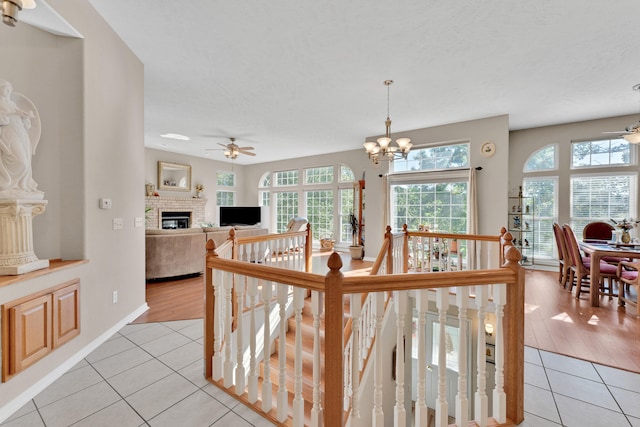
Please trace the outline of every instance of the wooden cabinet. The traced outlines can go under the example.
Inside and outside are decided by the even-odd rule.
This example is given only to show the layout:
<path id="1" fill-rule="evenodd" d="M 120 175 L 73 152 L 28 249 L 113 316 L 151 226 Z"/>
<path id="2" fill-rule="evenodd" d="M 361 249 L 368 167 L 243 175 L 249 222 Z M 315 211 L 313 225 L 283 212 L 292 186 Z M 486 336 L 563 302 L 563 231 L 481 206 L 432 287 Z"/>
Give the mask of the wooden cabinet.
<path id="1" fill-rule="evenodd" d="M 80 333 L 79 298 L 79 280 L 74 280 L 2 305 L 2 380 L 5 381 L 42 358 Z"/>

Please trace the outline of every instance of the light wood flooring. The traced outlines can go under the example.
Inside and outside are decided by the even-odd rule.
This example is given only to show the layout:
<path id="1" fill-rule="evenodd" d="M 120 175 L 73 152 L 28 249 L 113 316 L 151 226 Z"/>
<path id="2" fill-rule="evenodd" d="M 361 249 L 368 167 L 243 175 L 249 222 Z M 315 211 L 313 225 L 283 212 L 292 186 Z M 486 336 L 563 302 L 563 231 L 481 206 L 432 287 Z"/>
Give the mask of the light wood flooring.
<path id="1" fill-rule="evenodd" d="M 626 312 L 625 308 L 618 307 L 618 299 L 601 296 L 600 307 L 591 308 L 587 294 L 582 294 L 578 300 L 557 282 L 557 272 L 526 270 L 525 318 L 525 345 L 532 347 L 634 372 L 640 373 L 640 318 Z M 140 323 L 199 318 L 203 317 L 203 296 L 204 280 L 203 275 L 179 280 L 147 282 L 147 302 L 150 309 L 133 322 Z M 352 261 L 347 254 L 341 254 L 344 266 L 342 271 L 357 274 L 366 272 L 372 264 L 364 261 Z M 329 253 L 319 253 L 313 255 L 313 271 L 322 274 L 327 272 L 326 264 Z"/>

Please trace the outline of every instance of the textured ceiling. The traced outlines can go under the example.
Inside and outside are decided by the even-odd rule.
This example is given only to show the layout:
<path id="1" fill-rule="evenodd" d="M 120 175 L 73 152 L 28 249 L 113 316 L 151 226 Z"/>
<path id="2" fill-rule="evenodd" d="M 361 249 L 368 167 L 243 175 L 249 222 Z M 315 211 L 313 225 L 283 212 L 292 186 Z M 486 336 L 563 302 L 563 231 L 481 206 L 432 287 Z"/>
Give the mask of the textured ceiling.
<path id="1" fill-rule="evenodd" d="M 223 161 L 222 151 L 204 151 L 226 142 L 225 137 L 237 137 L 239 144 L 255 146 L 256 157 L 241 156 L 236 162 L 247 164 L 362 148 L 365 137 L 383 133 L 387 113 L 385 79 L 392 79 L 390 112 L 392 133 L 508 113 L 511 130 L 636 113 L 640 113 L 640 94 L 630 89 L 640 81 L 640 2 L 636 0 L 614 0 L 595 2 L 579 0 L 477 1 L 423 0 L 381 1 L 361 0 L 339 1 L 243 1 L 89 0 L 144 64 L 145 70 L 145 146 Z M 158 135 L 170 132 L 188 135 L 191 141 L 172 141 Z"/>

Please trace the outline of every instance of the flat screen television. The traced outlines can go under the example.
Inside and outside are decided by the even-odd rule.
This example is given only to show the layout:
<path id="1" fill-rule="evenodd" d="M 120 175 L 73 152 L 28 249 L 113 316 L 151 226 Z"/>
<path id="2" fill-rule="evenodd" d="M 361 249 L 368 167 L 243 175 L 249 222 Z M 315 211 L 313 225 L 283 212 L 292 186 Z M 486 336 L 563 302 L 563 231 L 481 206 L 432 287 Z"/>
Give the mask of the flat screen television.
<path id="1" fill-rule="evenodd" d="M 254 225 L 261 222 L 261 207 L 257 206 L 242 207 L 236 206 L 221 206 L 219 213 L 219 221 L 221 226 L 238 225 Z"/>

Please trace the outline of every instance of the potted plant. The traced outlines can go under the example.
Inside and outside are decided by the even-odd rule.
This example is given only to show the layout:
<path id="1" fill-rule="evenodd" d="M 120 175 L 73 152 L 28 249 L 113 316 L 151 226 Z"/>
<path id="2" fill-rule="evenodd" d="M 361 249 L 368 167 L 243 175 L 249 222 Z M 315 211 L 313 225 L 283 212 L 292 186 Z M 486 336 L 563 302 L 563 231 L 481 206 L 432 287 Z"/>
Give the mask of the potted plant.
<path id="1" fill-rule="evenodd" d="M 349 224 L 351 229 L 352 235 L 352 244 L 349 248 L 352 259 L 357 260 L 363 258 L 363 247 L 358 240 L 359 223 L 358 219 L 355 214 L 351 213 L 349 216 Z"/>

